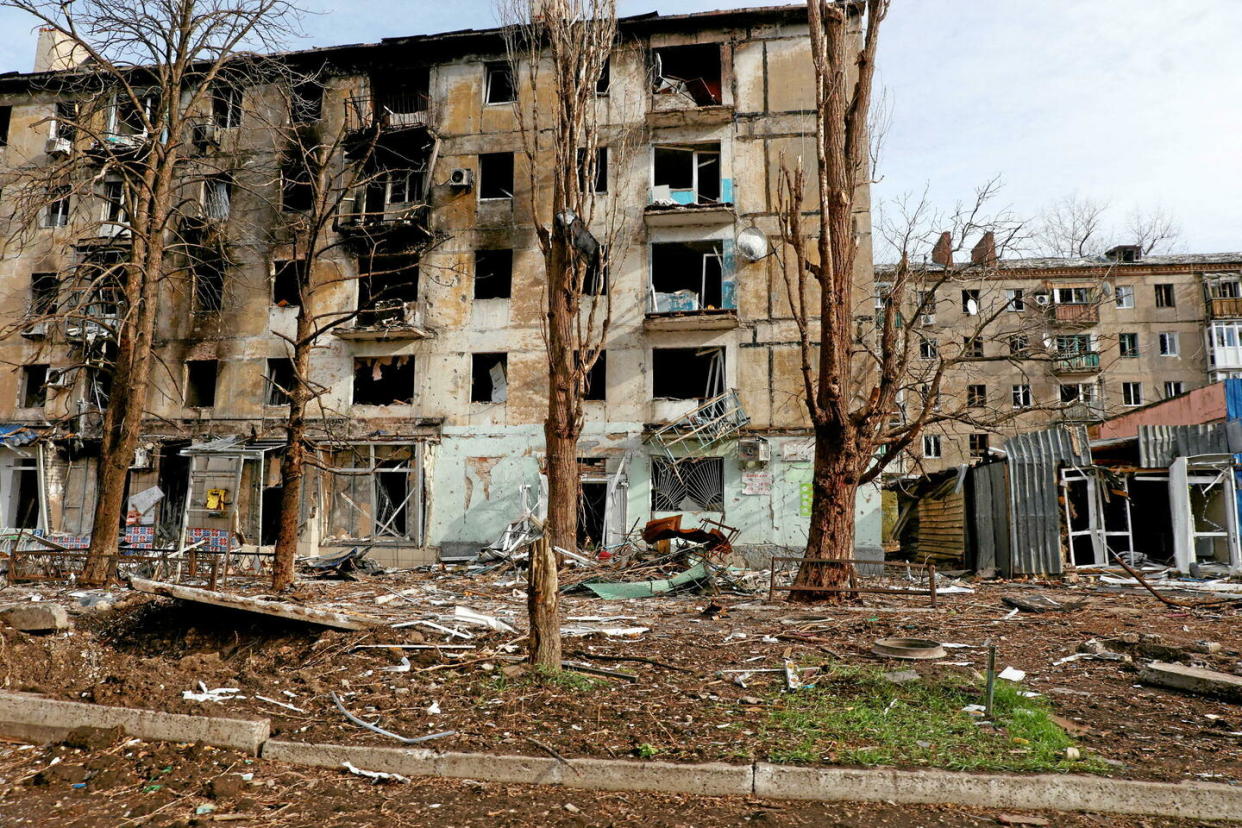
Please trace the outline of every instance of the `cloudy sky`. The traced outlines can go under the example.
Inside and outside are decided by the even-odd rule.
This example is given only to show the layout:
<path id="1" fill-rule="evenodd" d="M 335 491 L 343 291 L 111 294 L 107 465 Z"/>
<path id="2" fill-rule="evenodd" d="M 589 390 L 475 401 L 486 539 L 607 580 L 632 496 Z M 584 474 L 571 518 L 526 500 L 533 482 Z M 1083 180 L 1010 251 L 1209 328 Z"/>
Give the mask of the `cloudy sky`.
<path id="1" fill-rule="evenodd" d="M 1182 0 L 1176 4 L 1151 0 L 896 0 L 882 37 L 880 79 L 892 105 L 892 117 L 874 195 L 880 202 L 927 190 L 933 202 L 946 206 L 969 197 L 977 185 L 999 174 L 1004 182 L 1000 203 L 1022 216 L 1035 216 L 1053 200 L 1072 194 L 1107 202 L 1119 226 L 1133 209 L 1163 207 L 1183 225 L 1179 248 L 1188 252 L 1242 251 L 1242 51 L 1235 44 L 1242 27 L 1241 0 Z M 305 46 L 372 41 L 384 37 L 495 25 L 493 0 L 392 0 L 309 0 Z M 30 70 L 34 43 L 29 21 L 6 8 L 0 11 L 0 70 Z M 723 0 L 620 0 L 621 14 L 686 12 L 758 4 Z"/>

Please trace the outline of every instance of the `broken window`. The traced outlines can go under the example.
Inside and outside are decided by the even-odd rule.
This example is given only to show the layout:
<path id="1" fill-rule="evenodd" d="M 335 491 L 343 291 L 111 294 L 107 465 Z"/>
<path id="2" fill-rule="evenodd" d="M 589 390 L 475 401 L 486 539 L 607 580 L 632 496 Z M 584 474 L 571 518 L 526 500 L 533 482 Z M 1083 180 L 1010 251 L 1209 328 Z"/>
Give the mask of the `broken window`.
<path id="1" fill-rule="evenodd" d="M 413 323 L 412 312 L 418 297 L 419 277 L 418 258 L 412 255 L 363 256 L 359 260 L 358 314 L 356 323 L 358 327 L 397 326 Z"/>
<path id="2" fill-rule="evenodd" d="M 1180 396 L 1183 392 L 1184 386 L 1182 381 L 1166 381 L 1164 384 L 1164 393 L 1166 398 L 1170 398 Z"/>
<path id="3" fill-rule="evenodd" d="M 512 277 L 513 257 L 513 250 L 476 250 L 475 258 L 474 299 L 485 299 L 510 298 Z"/>
<path id="4" fill-rule="evenodd" d="M 584 378 L 583 393 L 583 399 L 590 401 L 604 401 L 606 397 L 607 369 L 606 358 L 608 352 L 601 350 L 596 359 Z M 579 364 L 581 359 L 580 352 L 575 352 L 575 362 Z"/>
<path id="5" fill-rule="evenodd" d="M 978 289 L 966 289 L 961 291 L 961 309 L 963 314 L 970 315 L 977 315 L 980 309 L 979 302 L 979 297 L 980 293 Z"/>
<path id="6" fill-rule="evenodd" d="M 586 295 L 601 296 L 606 294 L 608 289 L 608 245 L 600 245 L 597 255 L 590 258 L 587 262 L 583 280 L 582 294 Z"/>
<path id="7" fill-rule="evenodd" d="M 8 522 L 9 528 L 22 529 L 38 529 L 40 520 L 40 498 L 38 464 L 35 457 L 18 457 L 12 468 L 10 508 L 12 512 Z"/>
<path id="8" fill-rule="evenodd" d="M 661 457 L 652 457 L 652 491 L 651 508 L 653 512 L 678 512 L 723 511 L 724 506 L 723 485 L 724 458 L 716 457 L 672 460 Z"/>
<path id="9" fill-rule="evenodd" d="M 413 404 L 415 379 L 414 356 L 359 357 L 354 359 L 353 403 L 357 404 L 374 405 Z"/>
<path id="10" fill-rule="evenodd" d="M 507 353 L 474 353 L 472 359 L 471 402 L 505 402 L 507 398 Z"/>
<path id="11" fill-rule="evenodd" d="M 582 148 L 577 151 L 578 184 L 580 191 L 584 193 L 606 193 L 608 189 L 608 147 L 597 147 L 594 154 L 593 164 L 587 165 L 588 156 L 586 150 Z M 593 179 L 593 184 L 588 185 L 588 178 Z"/>
<path id="12" fill-rule="evenodd" d="M 987 403 L 987 387 L 983 384 L 969 384 L 966 389 L 966 403 L 968 407 L 977 408 L 985 407 Z"/>
<path id="13" fill-rule="evenodd" d="M 186 362 L 185 406 L 208 408 L 215 406 L 216 390 L 219 364 L 217 360 L 192 360 Z"/>
<path id="14" fill-rule="evenodd" d="M 919 336 L 919 356 L 923 359 L 934 359 L 938 357 L 938 345 L 935 339 Z"/>
<path id="15" fill-rule="evenodd" d="M 930 459 L 934 459 L 942 457 L 941 435 L 925 434 L 922 437 L 922 457 Z"/>
<path id="16" fill-rule="evenodd" d="M 84 356 L 85 369 L 85 403 L 101 411 L 106 409 L 111 393 L 116 365 L 117 347 L 113 341 L 96 342 Z"/>
<path id="17" fill-rule="evenodd" d="M 722 183 L 720 143 L 654 146 L 652 202 L 658 204 L 674 203 L 684 205 L 715 203 L 721 200 Z"/>
<path id="18" fill-rule="evenodd" d="M 296 381 L 292 360 L 285 358 L 269 358 L 267 362 L 266 382 L 267 386 L 266 405 L 287 405 L 290 401 L 290 394 L 295 385 Z"/>
<path id="19" fill-rule="evenodd" d="M 1118 334 L 1120 357 L 1134 358 L 1139 356 L 1138 334 L 1133 332 Z"/>
<path id="20" fill-rule="evenodd" d="M 292 122 L 298 124 L 313 123 L 321 119 L 324 93 L 324 88 L 318 81 L 309 79 L 294 84 L 290 91 L 290 118 Z"/>
<path id="21" fill-rule="evenodd" d="M 281 179 L 281 210 L 285 212 L 310 212 L 315 206 L 315 187 L 310 158 L 304 154 L 295 152 L 287 155 L 281 165 L 280 175 Z"/>
<path id="22" fill-rule="evenodd" d="M 12 107 L 8 105 L 0 106 L 0 147 L 8 146 L 8 142 L 11 120 Z"/>
<path id="23" fill-rule="evenodd" d="M 1019 312 L 1025 309 L 1024 289 L 1005 289 L 1006 301 L 1006 310 L 1010 312 Z"/>
<path id="24" fill-rule="evenodd" d="M 44 364 L 23 365 L 21 372 L 20 406 L 26 408 L 41 408 L 45 405 L 47 394 L 46 390 L 49 366 Z"/>
<path id="25" fill-rule="evenodd" d="M 301 304 L 301 287 L 305 280 L 302 275 L 306 272 L 306 262 L 301 260 L 276 260 L 273 264 L 272 287 L 271 302 L 275 305 L 282 307 L 295 307 Z"/>
<path id="26" fill-rule="evenodd" d="M 1134 306 L 1134 290 L 1133 286 L 1127 285 L 1117 285 L 1115 288 L 1115 304 L 1118 309 L 1132 309 Z"/>
<path id="27" fill-rule="evenodd" d="M 222 310 L 225 281 L 225 264 L 218 257 L 211 255 L 211 251 L 199 250 L 200 258 L 192 262 L 191 268 L 194 292 L 194 310 L 198 313 L 213 313 Z"/>
<path id="28" fill-rule="evenodd" d="M 606 57 L 602 65 L 599 77 L 597 79 L 595 92 L 597 96 L 604 96 L 609 95 L 611 79 L 611 61 L 610 57 Z"/>
<path id="29" fill-rule="evenodd" d="M 1174 284 L 1154 284 L 1155 307 L 1160 308 L 1174 308 L 1176 304 L 1174 288 Z"/>
<path id="30" fill-rule="evenodd" d="M 722 104 L 722 72 L 721 49 L 720 44 L 698 44 L 660 48 L 653 52 L 653 81 L 652 90 L 654 94 L 675 96 L 694 106 L 708 106 Z"/>
<path id="31" fill-rule="evenodd" d="M 224 220 L 229 217 L 231 206 L 232 188 L 233 184 L 231 175 L 225 174 L 209 176 L 203 183 L 203 209 L 205 218 L 213 220 Z"/>
<path id="32" fill-rule="evenodd" d="M 1090 290 L 1086 287 L 1068 287 L 1054 289 L 1054 301 L 1058 304 L 1088 304 L 1090 300 Z"/>
<path id="33" fill-rule="evenodd" d="M 55 106 L 55 116 L 49 127 L 49 137 L 61 139 L 70 144 L 75 140 L 77 132 L 77 122 L 79 110 L 77 102 L 71 101 L 58 101 Z"/>
<path id="34" fill-rule="evenodd" d="M 1022 409 L 1029 408 L 1033 405 L 1031 385 L 1027 384 L 1012 385 L 1012 404 L 1015 409 Z"/>
<path id="35" fill-rule="evenodd" d="M 127 92 L 118 92 L 113 99 L 110 111 L 111 122 L 109 132 L 119 136 L 141 136 L 147 133 L 146 127 L 156 116 L 159 105 L 159 97 L 155 92 L 137 93 L 133 97 Z"/>
<path id="36" fill-rule="evenodd" d="M 112 179 L 102 182 L 101 196 L 103 203 L 103 208 L 101 218 L 102 224 L 100 232 L 101 236 L 112 236 L 129 235 L 128 218 L 125 206 L 125 185 L 120 179 Z"/>
<path id="37" fill-rule="evenodd" d="M 1179 354 L 1179 337 L 1177 332 L 1162 332 L 1158 334 L 1159 342 L 1159 352 L 1161 356 L 1166 356 L 1177 357 Z"/>
<path id="38" fill-rule="evenodd" d="M 329 493 L 324 535 L 333 539 L 369 538 L 379 542 L 421 541 L 422 501 L 418 447 L 409 445 L 364 444 L 334 454 L 329 472 Z"/>
<path id="39" fill-rule="evenodd" d="M 1011 356 L 1022 356 L 1026 355 L 1029 349 L 1029 340 L 1028 336 L 1019 334 L 1020 335 L 1013 335 L 1008 338 L 1009 351 Z"/>
<path id="40" fill-rule="evenodd" d="M 386 124 L 390 126 L 401 126 L 402 120 L 399 116 L 425 112 L 429 103 L 431 83 L 430 68 L 426 66 L 403 67 L 397 72 L 386 73 L 384 77 L 374 77 L 372 83 L 376 90 L 375 103 L 380 110 Z"/>
<path id="41" fill-rule="evenodd" d="M 725 360 L 723 347 L 702 348 L 654 348 L 652 354 L 653 398 L 689 400 L 713 398 L 725 393 Z"/>
<path id="42" fill-rule="evenodd" d="M 36 272 L 31 274 L 31 294 L 30 311 L 33 316 L 43 316 L 54 314 L 58 307 L 58 295 L 60 280 L 57 272 Z"/>
<path id="43" fill-rule="evenodd" d="M 977 337 L 965 337 L 963 340 L 963 348 L 962 355 L 966 358 L 980 358 L 984 357 L 984 344 L 983 340 Z"/>
<path id="44" fill-rule="evenodd" d="M 697 312 L 706 310 L 733 309 L 735 304 L 731 282 L 726 288 L 724 277 L 724 264 L 721 241 L 706 242 L 664 243 L 651 245 L 651 287 L 649 313 Z"/>
<path id="45" fill-rule="evenodd" d="M 1130 406 L 1138 406 L 1142 405 L 1142 390 L 1141 383 L 1137 382 L 1122 382 L 1122 389 L 1123 405 Z"/>
<path id="46" fill-rule="evenodd" d="M 504 103 L 510 103 L 516 101 L 516 92 L 512 68 L 508 61 L 496 61 L 485 63 L 485 102 L 489 104 Z"/>
<path id="47" fill-rule="evenodd" d="M 1071 403 L 1092 404 L 1097 400 L 1097 386 L 1093 383 L 1066 383 L 1060 385 L 1060 399 L 1062 403 Z"/>
<path id="48" fill-rule="evenodd" d="M 242 114 L 243 91 L 235 85 L 224 83 L 216 83 L 211 90 L 212 114 L 213 121 L 216 126 L 222 128 L 233 128 L 240 126 Z"/>
<path id="49" fill-rule="evenodd" d="M 1091 335 L 1083 334 L 1076 335 L 1058 335 L 1055 340 L 1057 355 L 1064 357 L 1088 354 L 1093 352 Z"/>
<path id="50" fill-rule="evenodd" d="M 509 199 L 513 197 L 514 183 L 514 154 L 509 152 L 479 154 L 478 158 L 479 170 L 479 199 Z"/>
<path id="51" fill-rule="evenodd" d="M 972 458 L 981 458 L 987 455 L 989 447 L 989 435 L 986 433 L 973 433 L 968 435 L 968 439 L 969 453 Z"/>
<path id="52" fill-rule="evenodd" d="M 65 227 L 69 224 L 71 190 L 66 185 L 49 190 L 47 203 L 42 212 L 42 226 L 52 228 Z"/>

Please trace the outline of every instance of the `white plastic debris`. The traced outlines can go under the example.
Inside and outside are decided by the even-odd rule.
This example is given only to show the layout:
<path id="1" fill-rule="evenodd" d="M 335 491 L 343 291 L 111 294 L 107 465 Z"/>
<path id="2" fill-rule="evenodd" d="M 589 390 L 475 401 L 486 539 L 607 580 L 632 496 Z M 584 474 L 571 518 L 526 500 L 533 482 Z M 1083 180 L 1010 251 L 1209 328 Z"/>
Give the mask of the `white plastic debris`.
<path id="1" fill-rule="evenodd" d="M 306 713 L 305 710 L 294 705 L 263 696 L 256 695 L 255 699 L 268 703 L 300 713 Z"/>
<path id="2" fill-rule="evenodd" d="M 208 689 L 203 682 L 199 680 L 198 685 L 200 692 L 183 691 L 182 695 L 183 699 L 201 702 L 221 702 L 236 699 L 245 699 L 245 695 L 240 695 L 240 688 L 222 688 Z"/>
<path id="3" fill-rule="evenodd" d="M 411 664 L 407 656 L 402 658 L 399 664 L 394 666 L 379 668 L 385 672 L 402 673 L 409 672 L 411 668 Z"/>
<path id="4" fill-rule="evenodd" d="M 377 782 L 384 782 L 393 781 L 403 783 L 411 782 L 409 778 L 393 773 L 370 771 L 358 768 L 348 761 L 344 761 L 341 765 L 353 774 L 371 779 Z"/>
<path id="5" fill-rule="evenodd" d="M 464 623 L 487 627 L 500 632 L 515 633 L 516 629 L 507 623 L 492 616 L 485 615 L 465 606 L 455 605 L 453 609 L 453 618 Z"/>
<path id="6" fill-rule="evenodd" d="M 427 708 L 426 712 L 431 715 L 439 715 L 441 711 L 438 701 L 433 701 L 433 703 Z"/>
<path id="7" fill-rule="evenodd" d="M 1017 682 L 1021 682 L 1026 676 L 1026 672 L 1012 667 L 1007 667 L 997 676 L 1000 678 L 1008 681 Z"/>

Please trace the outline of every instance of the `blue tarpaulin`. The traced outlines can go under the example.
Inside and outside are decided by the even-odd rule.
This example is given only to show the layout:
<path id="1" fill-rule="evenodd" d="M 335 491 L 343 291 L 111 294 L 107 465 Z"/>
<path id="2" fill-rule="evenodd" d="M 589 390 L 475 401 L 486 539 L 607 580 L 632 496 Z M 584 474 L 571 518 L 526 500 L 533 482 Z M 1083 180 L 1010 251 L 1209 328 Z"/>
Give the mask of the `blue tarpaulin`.
<path id="1" fill-rule="evenodd" d="M 39 433 L 30 427 L 20 424 L 0 424 L 0 444 L 11 447 L 23 446 L 32 443 L 39 437 Z"/>

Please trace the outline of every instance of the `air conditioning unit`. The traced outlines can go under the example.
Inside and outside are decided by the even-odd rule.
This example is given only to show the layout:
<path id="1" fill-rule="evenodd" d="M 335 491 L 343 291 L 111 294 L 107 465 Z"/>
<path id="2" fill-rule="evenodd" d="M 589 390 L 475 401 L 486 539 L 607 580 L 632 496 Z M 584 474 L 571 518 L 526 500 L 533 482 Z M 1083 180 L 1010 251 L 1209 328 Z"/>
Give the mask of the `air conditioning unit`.
<path id="1" fill-rule="evenodd" d="M 45 144 L 45 153 L 50 156 L 55 157 L 66 157 L 72 152 L 72 144 L 67 138 L 59 137 L 52 137 L 47 140 Z"/>
<path id="2" fill-rule="evenodd" d="M 936 318 L 935 314 L 922 314 L 920 318 L 921 320 L 921 324 L 925 327 L 930 327 L 936 325 Z"/>
<path id="3" fill-rule="evenodd" d="M 72 375 L 70 370 L 66 369 L 49 369 L 45 382 L 45 387 L 60 388 L 69 387 L 72 383 Z"/>
<path id="4" fill-rule="evenodd" d="M 28 325 L 20 331 L 21 336 L 31 339 L 41 339 L 47 336 L 47 321 L 40 321 Z"/>
<path id="5" fill-rule="evenodd" d="M 451 171 L 448 182 L 449 186 L 454 188 L 467 189 L 473 187 L 474 177 L 474 171 L 466 168 L 456 168 Z"/>
<path id="6" fill-rule="evenodd" d="M 1042 291 L 1033 293 L 1032 298 L 1035 304 L 1042 307 L 1047 306 L 1051 303 L 1051 295 L 1047 292 Z"/>
<path id="7" fill-rule="evenodd" d="M 770 445 L 767 440 L 761 437 L 745 437 L 738 440 L 738 457 L 741 464 L 747 466 L 766 465 L 771 459 Z"/>
<path id="8" fill-rule="evenodd" d="M 111 222 L 102 222 L 98 231 L 101 238 L 113 238 L 127 236 L 129 235 L 129 228 L 123 224 Z"/>

